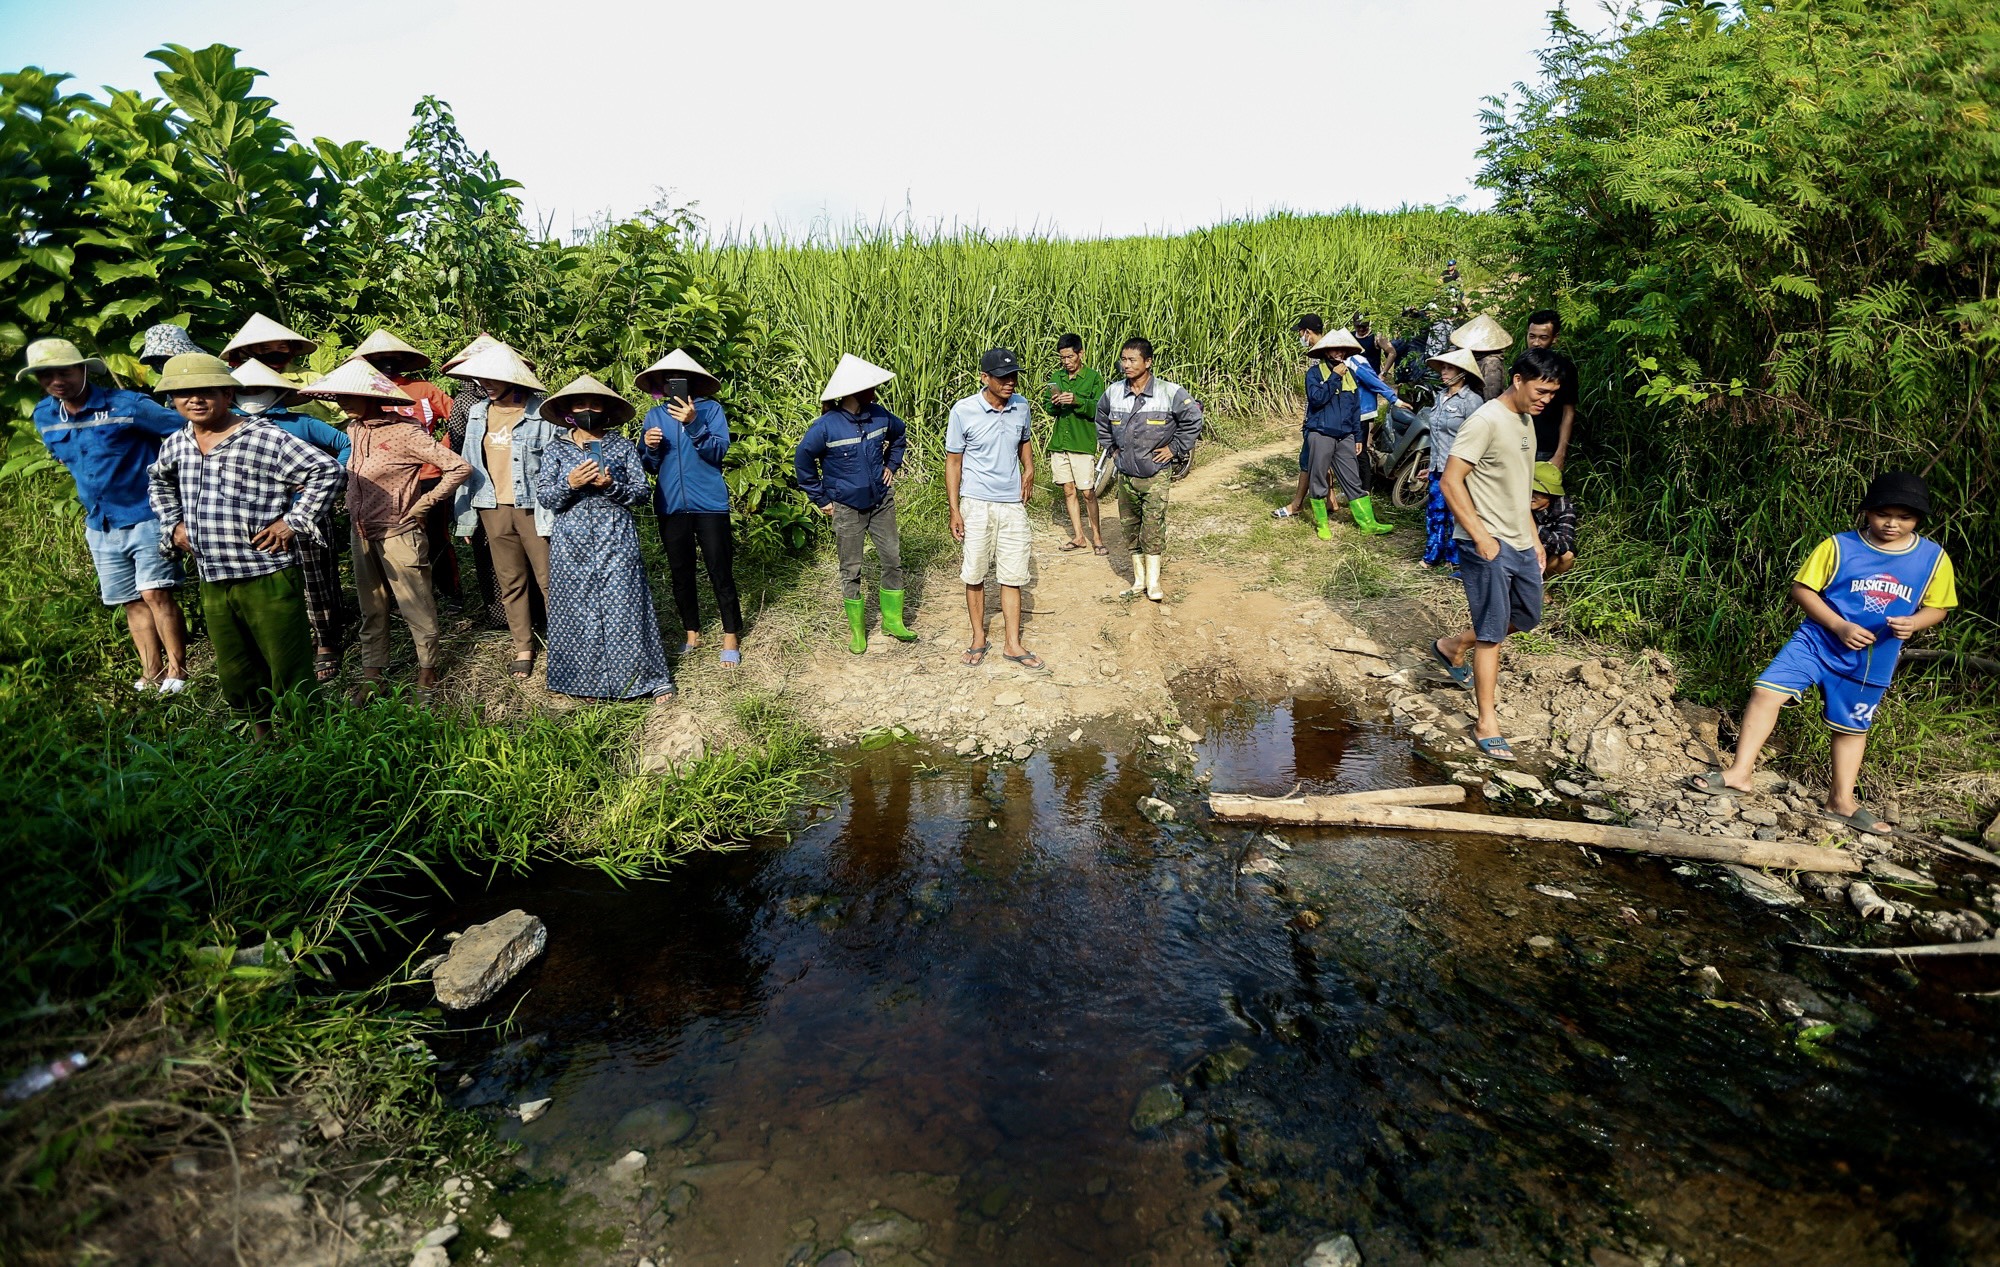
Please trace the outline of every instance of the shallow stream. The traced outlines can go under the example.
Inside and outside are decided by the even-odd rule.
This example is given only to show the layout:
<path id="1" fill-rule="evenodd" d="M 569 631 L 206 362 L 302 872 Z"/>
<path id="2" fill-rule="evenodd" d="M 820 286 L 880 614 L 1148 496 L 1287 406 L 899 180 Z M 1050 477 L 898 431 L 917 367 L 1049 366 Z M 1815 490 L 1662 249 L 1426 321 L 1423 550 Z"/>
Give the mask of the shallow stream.
<path id="1" fill-rule="evenodd" d="M 907 743 L 850 754 L 844 793 L 793 839 L 702 859 L 667 882 L 617 886 L 578 869 L 550 869 L 464 897 L 437 916 L 452 928 L 521 906 L 547 922 L 548 952 L 497 1004 L 514 1019 L 508 1038 L 481 1031 L 445 1055 L 458 1102 L 486 1109 L 521 1147 L 519 1173 L 494 1198 L 518 1229 L 504 1244 L 467 1234 L 453 1258 L 485 1249 L 495 1262 L 817 1263 L 851 1241 L 865 1264 L 1292 1264 L 1322 1237 L 1351 1233 L 1368 1263 L 1936 1263 L 2000 1262 L 1996 1032 L 1992 968 L 1841 961 L 1787 944 L 1813 931 L 1811 913 L 1770 914 L 1709 873 L 1562 846 L 1355 832 L 1286 832 L 1288 850 L 1200 815 L 1196 770 L 1230 791 L 1338 791 L 1439 781 L 1390 727 L 1353 722 L 1336 702 L 1301 700 L 1223 704 L 1200 718 L 1193 762 L 1136 734 L 1094 733 L 1016 764 L 977 763 Z M 1191 825 L 1153 825 L 1134 806 L 1163 791 Z M 606 1167 L 632 1148 L 647 1154 L 643 1185 L 609 1178 Z M 525 1127 L 500 1109 L 546 1095 L 552 1106 Z M 1720 995 L 1703 994 L 1701 966 L 1721 971 Z"/>

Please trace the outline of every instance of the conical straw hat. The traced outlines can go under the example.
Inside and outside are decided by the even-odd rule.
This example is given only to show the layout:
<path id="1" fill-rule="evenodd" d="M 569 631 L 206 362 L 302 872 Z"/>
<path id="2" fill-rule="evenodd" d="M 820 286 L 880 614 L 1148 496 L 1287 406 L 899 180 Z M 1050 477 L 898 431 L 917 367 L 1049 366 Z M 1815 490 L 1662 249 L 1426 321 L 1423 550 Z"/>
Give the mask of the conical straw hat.
<path id="1" fill-rule="evenodd" d="M 1452 332 L 1451 341 L 1454 345 L 1479 353 L 1500 351 L 1511 346 L 1513 342 L 1511 335 L 1489 314 L 1482 313 Z"/>
<path id="2" fill-rule="evenodd" d="M 299 385 L 283 377 L 253 357 L 233 371 L 233 376 L 243 388 L 253 390 L 276 389 L 282 392 L 279 402 L 281 406 L 292 403 L 300 398 L 301 393 Z"/>
<path id="3" fill-rule="evenodd" d="M 836 402 L 846 397 L 887 383 L 895 378 L 895 374 L 851 354 L 843 354 L 821 395 L 822 402 Z"/>
<path id="4" fill-rule="evenodd" d="M 1448 365 L 1459 369 L 1483 385 L 1483 375 L 1479 370 L 1476 357 L 1470 349 L 1457 347 L 1438 355 L 1427 358 L 1427 365 L 1433 366 Z"/>
<path id="5" fill-rule="evenodd" d="M 505 345 L 499 339 L 487 332 L 483 331 L 463 348 L 446 360 L 440 369 L 449 374 L 462 362 L 492 347 Z"/>
<path id="6" fill-rule="evenodd" d="M 673 376 L 684 376 L 690 379 L 690 390 L 697 395 L 712 395 L 721 387 L 718 380 L 682 349 L 677 348 L 634 378 L 635 386 L 644 391 L 651 392 L 656 389 L 655 379 L 659 385 Z"/>
<path id="7" fill-rule="evenodd" d="M 263 343 L 280 342 L 291 344 L 295 355 L 306 355 L 317 349 L 318 343 L 288 328 L 261 313 L 254 313 L 246 323 L 224 348 L 220 356 L 229 361 L 234 356 L 247 355 L 243 349 Z"/>
<path id="8" fill-rule="evenodd" d="M 547 390 L 519 354 L 505 344 L 496 341 L 493 345 L 460 362 L 454 367 L 447 367 L 452 376 L 462 379 L 482 379 L 501 382 L 539 392 Z"/>
<path id="9" fill-rule="evenodd" d="M 414 359 L 419 363 L 418 368 L 429 368 L 433 359 L 386 329 L 378 328 L 356 349 L 353 356 L 365 358 L 385 354 Z"/>
<path id="10" fill-rule="evenodd" d="M 1350 330 L 1343 328 L 1328 332 L 1309 350 L 1315 353 L 1326 351 L 1345 350 L 1359 353 L 1364 350 L 1357 338 Z"/>
<path id="11" fill-rule="evenodd" d="M 323 398 L 342 396 L 380 400 L 398 404 L 413 404 L 414 399 L 367 361 L 354 358 L 348 360 L 327 376 L 297 390 L 304 396 Z"/>
<path id="12" fill-rule="evenodd" d="M 620 426 L 634 418 L 636 410 L 632 404 L 593 376 L 586 374 L 577 377 L 558 391 L 547 395 L 539 410 L 543 418 L 558 425 L 568 425 L 564 416 L 565 402 L 591 398 L 601 399 L 608 407 L 611 428 Z"/>

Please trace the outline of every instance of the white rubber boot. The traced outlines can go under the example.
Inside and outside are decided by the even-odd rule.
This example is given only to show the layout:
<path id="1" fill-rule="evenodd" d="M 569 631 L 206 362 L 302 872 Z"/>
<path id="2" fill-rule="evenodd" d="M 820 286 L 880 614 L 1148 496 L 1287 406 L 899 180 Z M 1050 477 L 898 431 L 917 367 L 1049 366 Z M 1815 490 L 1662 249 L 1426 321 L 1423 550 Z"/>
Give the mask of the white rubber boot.
<path id="1" fill-rule="evenodd" d="M 1161 555 L 1147 555 L 1145 559 L 1146 595 L 1152 602 L 1163 602 L 1164 594 L 1160 585 Z"/>
<path id="2" fill-rule="evenodd" d="M 1146 573 L 1145 556 L 1134 553 L 1131 557 L 1133 573 L 1133 583 L 1129 588 L 1121 592 L 1122 596 L 1137 597 L 1146 594 Z"/>

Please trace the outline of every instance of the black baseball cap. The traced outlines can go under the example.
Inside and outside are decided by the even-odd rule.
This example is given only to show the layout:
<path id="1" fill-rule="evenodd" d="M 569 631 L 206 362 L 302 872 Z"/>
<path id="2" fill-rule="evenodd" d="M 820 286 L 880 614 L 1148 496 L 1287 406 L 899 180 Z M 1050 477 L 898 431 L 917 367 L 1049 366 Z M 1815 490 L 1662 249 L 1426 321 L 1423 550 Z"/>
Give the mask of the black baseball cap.
<path id="1" fill-rule="evenodd" d="M 1878 474 L 1871 482 L 1864 496 L 1861 508 L 1864 512 L 1892 507 L 1901 507 L 1916 512 L 1921 518 L 1930 518 L 1931 510 L 1926 483 L 1920 476 L 1909 472 L 1891 471 Z"/>
<path id="2" fill-rule="evenodd" d="M 1019 363 L 1013 351 L 1003 347 L 996 347 L 985 352 L 981 357 L 980 368 L 982 373 L 998 378 L 1018 375 L 1020 371 Z"/>
<path id="3" fill-rule="evenodd" d="M 1316 334 L 1325 334 L 1324 326 L 1319 314 L 1309 312 L 1301 316 L 1295 324 L 1294 332 L 1308 332 Z"/>

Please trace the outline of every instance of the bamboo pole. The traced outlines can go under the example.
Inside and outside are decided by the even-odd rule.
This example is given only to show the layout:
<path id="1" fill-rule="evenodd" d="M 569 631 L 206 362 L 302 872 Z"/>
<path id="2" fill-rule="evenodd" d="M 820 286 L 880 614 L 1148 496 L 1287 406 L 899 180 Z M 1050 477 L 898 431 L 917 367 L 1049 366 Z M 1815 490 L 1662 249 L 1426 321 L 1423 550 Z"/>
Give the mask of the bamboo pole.
<path id="1" fill-rule="evenodd" d="M 1384 789 L 1336 795 L 1267 797 L 1222 793 L 1210 794 L 1211 807 L 1218 817 L 1251 819 L 1260 821 L 1309 823 L 1320 821 L 1317 815 L 1331 809 L 1355 806 L 1423 806 L 1461 803 L 1466 797 L 1466 789 L 1456 783 L 1407 788 Z"/>
<path id="2" fill-rule="evenodd" d="M 1259 804 L 1260 799 L 1214 793 L 1210 799 L 1212 813 L 1223 819 L 1492 835 L 1569 843 L 1707 861 L 1784 870 L 1859 872 L 1862 864 L 1853 855 L 1830 848 L 1703 837 L 1668 831 L 1650 831 L 1588 823 L 1466 813 L 1393 805 L 1355 803 L 1332 797 L 1303 797 Z"/>

